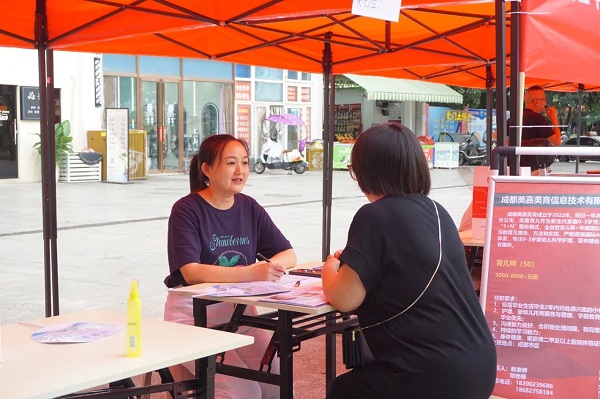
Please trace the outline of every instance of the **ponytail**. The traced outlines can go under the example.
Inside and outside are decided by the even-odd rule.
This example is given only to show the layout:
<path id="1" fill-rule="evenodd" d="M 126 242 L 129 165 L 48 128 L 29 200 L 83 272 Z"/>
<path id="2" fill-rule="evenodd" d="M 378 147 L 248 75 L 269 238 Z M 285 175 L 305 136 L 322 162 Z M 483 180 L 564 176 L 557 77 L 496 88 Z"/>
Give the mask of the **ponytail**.
<path id="1" fill-rule="evenodd" d="M 198 161 L 198 153 L 192 159 L 189 168 L 189 175 L 190 187 L 191 193 L 197 192 L 202 190 L 208 187 L 208 179 L 201 170 L 201 166 Z"/>

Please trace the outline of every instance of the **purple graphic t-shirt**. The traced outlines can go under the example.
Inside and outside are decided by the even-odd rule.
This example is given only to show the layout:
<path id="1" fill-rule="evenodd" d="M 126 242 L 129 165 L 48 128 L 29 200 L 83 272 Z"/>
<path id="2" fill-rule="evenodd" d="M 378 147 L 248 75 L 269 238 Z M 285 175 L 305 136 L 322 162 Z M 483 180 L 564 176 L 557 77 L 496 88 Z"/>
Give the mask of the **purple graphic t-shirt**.
<path id="1" fill-rule="evenodd" d="M 169 220 L 168 231 L 168 255 L 170 274 L 165 280 L 166 287 L 174 287 L 180 285 L 188 285 L 179 270 L 183 265 L 194 262 L 218 265 L 226 267 L 243 266 L 254 263 L 258 252 L 270 257 L 282 251 L 292 248 L 289 242 L 275 225 L 265 210 L 252 198 L 243 194 L 236 194 L 234 204 L 230 209 L 220 210 L 211 206 L 196 192 L 179 199 L 173 206 Z"/>

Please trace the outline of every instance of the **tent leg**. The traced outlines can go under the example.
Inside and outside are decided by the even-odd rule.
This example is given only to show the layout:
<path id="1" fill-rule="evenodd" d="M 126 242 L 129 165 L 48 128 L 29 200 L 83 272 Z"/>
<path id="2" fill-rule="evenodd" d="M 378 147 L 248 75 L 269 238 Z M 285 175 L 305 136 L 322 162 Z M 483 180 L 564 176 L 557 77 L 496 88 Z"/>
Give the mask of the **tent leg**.
<path id="1" fill-rule="evenodd" d="M 47 317 L 59 314 L 58 302 L 57 247 L 56 243 L 57 231 L 56 204 L 56 180 L 55 157 L 54 110 L 53 51 L 46 48 L 47 38 L 47 28 L 46 5 L 45 0 L 36 0 L 36 9 L 35 34 L 38 47 L 39 83 L 40 95 L 40 131 L 42 147 L 41 155 L 42 171 L 43 240 L 44 244 L 45 311 Z"/>
<path id="2" fill-rule="evenodd" d="M 324 158 L 323 181 L 323 199 L 322 242 L 322 260 L 325 261 L 330 253 L 331 233 L 332 184 L 333 172 L 333 109 L 335 94 L 335 78 L 332 74 L 332 55 L 330 42 L 326 41 L 323 52 L 323 62 L 324 96 Z M 331 33 L 327 33 L 326 38 L 331 39 Z"/>
<path id="3" fill-rule="evenodd" d="M 497 138 L 499 147 L 505 145 L 507 136 L 506 131 L 507 122 L 506 119 L 506 67 L 505 69 L 506 61 L 506 6 L 504 0 L 496 0 L 495 4 L 496 22 L 496 98 L 497 120 Z M 499 175 L 506 175 L 506 163 L 502 162 L 499 166 Z M 511 172 L 519 169 L 517 168 L 511 168 Z M 513 65 L 511 60 L 511 66 Z"/>
<path id="4" fill-rule="evenodd" d="M 493 135 L 493 89 L 494 79 L 492 73 L 491 65 L 488 64 L 486 67 L 486 113 L 487 111 L 486 124 L 487 137 L 486 148 L 486 165 L 491 165 L 491 158 Z"/>

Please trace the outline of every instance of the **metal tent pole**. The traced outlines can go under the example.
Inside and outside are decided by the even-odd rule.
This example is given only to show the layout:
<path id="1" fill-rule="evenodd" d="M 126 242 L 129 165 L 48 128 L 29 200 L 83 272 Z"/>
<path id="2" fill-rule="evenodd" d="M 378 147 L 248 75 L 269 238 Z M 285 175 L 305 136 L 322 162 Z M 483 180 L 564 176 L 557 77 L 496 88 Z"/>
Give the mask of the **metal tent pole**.
<path id="1" fill-rule="evenodd" d="M 49 65 L 53 63 L 53 57 L 52 50 L 47 50 L 47 31 L 46 0 L 37 0 L 36 5 L 35 33 L 38 52 L 40 103 L 40 130 L 42 149 L 41 153 L 42 173 L 43 240 L 44 246 L 44 276 L 45 298 L 45 312 L 47 317 L 58 315 L 57 247 L 56 242 L 57 231 L 56 212 L 55 140 L 53 124 L 54 116 L 53 68 Z"/>
<path id="2" fill-rule="evenodd" d="M 497 124 L 497 136 L 498 146 L 503 146 L 506 142 L 506 128 L 507 124 L 506 117 L 506 71 L 505 67 L 506 63 L 506 9 L 504 0 L 495 0 L 496 26 L 496 94 Z M 502 175 L 506 174 L 506 165 L 504 161 L 499 167 L 499 174 Z"/>
<path id="3" fill-rule="evenodd" d="M 521 7 L 520 2 L 511 1 L 511 30 L 510 83 L 510 112 L 512 124 L 516 127 L 509 127 L 509 146 L 516 146 L 518 137 L 518 129 L 515 125 L 522 125 L 522 114 L 521 110 L 522 106 L 520 102 L 520 95 L 523 91 L 520 78 L 521 51 L 520 47 L 521 41 L 520 11 Z M 515 176 L 518 175 L 518 163 L 511 170 L 510 174 Z"/>
<path id="4" fill-rule="evenodd" d="M 333 107 L 335 91 L 335 78 L 332 74 L 332 54 L 330 41 L 332 34 L 327 32 L 323 53 L 324 104 L 324 144 L 323 187 L 323 194 L 322 247 L 322 259 L 324 262 L 330 253 L 331 231 L 332 184 L 333 172 Z"/>
<path id="5" fill-rule="evenodd" d="M 489 63 L 486 67 L 486 110 L 487 114 L 486 121 L 487 140 L 486 145 L 486 165 L 490 165 L 491 163 L 492 142 L 493 138 L 493 89 L 494 79 L 492 73 L 492 69 Z"/>
<path id="6" fill-rule="evenodd" d="M 578 148 L 580 146 L 580 142 L 582 125 L 582 116 L 581 112 L 582 108 L 582 97 L 584 89 L 584 85 L 579 83 L 578 88 L 578 127 L 576 135 L 577 139 L 577 144 Z M 579 173 L 579 156 L 577 156 L 576 159 L 575 173 Z"/>

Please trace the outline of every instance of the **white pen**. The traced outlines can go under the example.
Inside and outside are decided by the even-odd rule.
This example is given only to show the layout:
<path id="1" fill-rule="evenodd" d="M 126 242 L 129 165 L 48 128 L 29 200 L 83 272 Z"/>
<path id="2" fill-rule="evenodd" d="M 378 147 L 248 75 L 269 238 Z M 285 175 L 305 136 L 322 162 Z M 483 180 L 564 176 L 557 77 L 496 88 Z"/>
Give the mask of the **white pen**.
<path id="1" fill-rule="evenodd" d="M 42 328 L 46 327 L 48 325 L 43 324 L 43 323 L 27 321 L 22 321 L 24 322 L 19 322 L 18 324 L 26 326 L 28 326 Z"/>

